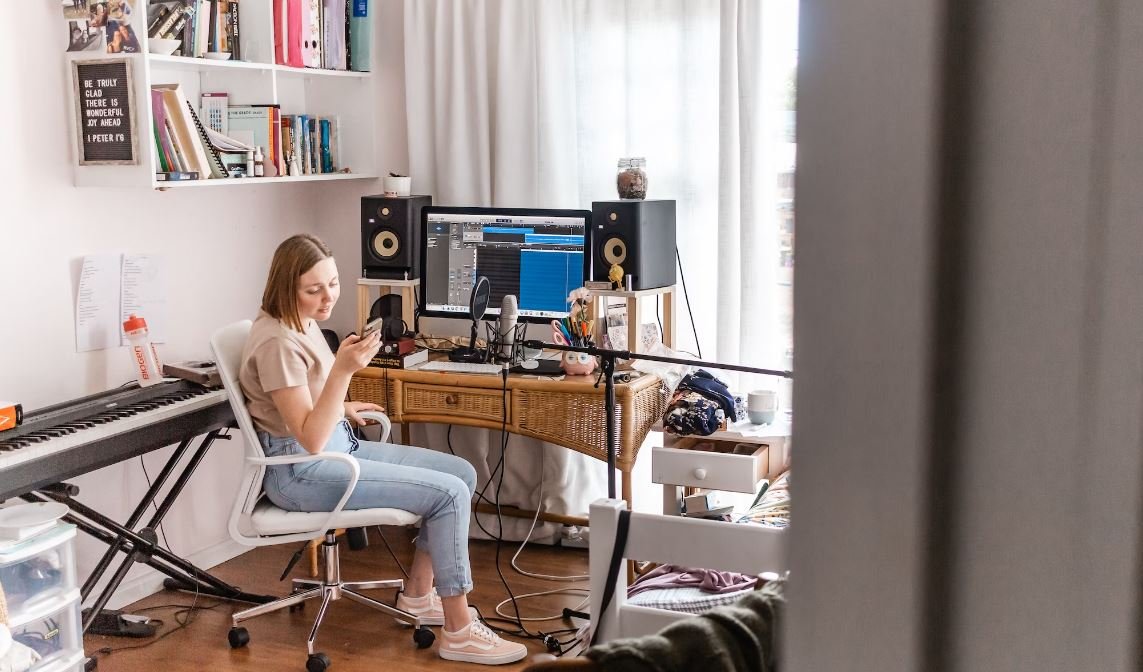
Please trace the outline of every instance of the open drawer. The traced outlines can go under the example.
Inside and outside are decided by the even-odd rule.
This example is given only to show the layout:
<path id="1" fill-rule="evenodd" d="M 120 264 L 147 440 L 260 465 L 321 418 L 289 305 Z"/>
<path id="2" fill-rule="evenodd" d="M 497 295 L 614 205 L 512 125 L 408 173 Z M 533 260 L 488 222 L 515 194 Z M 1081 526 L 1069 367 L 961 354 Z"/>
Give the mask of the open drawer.
<path id="1" fill-rule="evenodd" d="M 652 481 L 656 483 L 698 487 L 710 489 L 752 493 L 758 481 L 768 474 L 768 446 L 760 443 L 752 454 L 745 454 L 661 447 L 652 447 Z"/>

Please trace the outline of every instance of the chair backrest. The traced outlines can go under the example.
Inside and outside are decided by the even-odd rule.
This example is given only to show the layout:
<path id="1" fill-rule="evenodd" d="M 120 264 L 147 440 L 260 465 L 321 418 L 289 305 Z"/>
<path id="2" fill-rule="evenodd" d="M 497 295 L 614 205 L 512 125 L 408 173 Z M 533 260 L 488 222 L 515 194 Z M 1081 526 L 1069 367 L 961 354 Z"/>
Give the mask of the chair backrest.
<path id="1" fill-rule="evenodd" d="M 253 323 L 249 320 L 244 320 L 226 326 L 218 330 L 211 336 L 210 343 L 222 382 L 245 444 L 247 458 L 263 458 L 264 454 L 239 382 L 242 354 Z M 243 532 L 241 522 L 244 517 L 250 515 L 262 494 L 262 483 L 265 467 L 252 463 L 248 460 L 245 465 L 242 482 L 229 521 L 230 534 L 235 540 L 249 544 L 257 545 L 258 537 L 253 537 Z"/>

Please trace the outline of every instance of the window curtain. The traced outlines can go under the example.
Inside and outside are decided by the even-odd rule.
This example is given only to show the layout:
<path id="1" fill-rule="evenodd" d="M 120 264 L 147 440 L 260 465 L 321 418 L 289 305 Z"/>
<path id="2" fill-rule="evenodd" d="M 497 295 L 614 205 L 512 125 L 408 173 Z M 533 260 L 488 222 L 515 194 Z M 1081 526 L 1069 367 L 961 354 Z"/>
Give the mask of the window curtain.
<path id="1" fill-rule="evenodd" d="M 797 0 L 406 0 L 404 8 L 406 90 L 410 170 L 417 184 L 439 204 L 514 207 L 589 208 L 592 201 L 614 199 L 617 160 L 622 157 L 645 156 L 649 198 L 677 201 L 677 245 L 689 303 L 677 292 L 676 349 L 714 360 L 776 368 L 789 368 L 791 336 L 793 114 L 791 89 L 796 58 Z M 777 387 L 777 381 L 728 376 L 742 391 L 760 385 Z M 547 452 L 553 465 L 566 458 L 566 450 Z M 584 503 L 604 492 L 596 489 Z"/>

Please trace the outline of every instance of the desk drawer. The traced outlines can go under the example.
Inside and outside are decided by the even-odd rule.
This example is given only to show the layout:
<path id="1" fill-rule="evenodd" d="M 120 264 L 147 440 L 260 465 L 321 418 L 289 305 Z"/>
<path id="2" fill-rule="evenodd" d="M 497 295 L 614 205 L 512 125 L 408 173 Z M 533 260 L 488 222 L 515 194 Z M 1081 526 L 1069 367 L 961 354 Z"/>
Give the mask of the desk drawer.
<path id="1" fill-rule="evenodd" d="M 403 392 L 403 414 L 453 416 L 460 416 L 500 422 L 507 411 L 508 422 L 512 423 L 510 398 L 504 399 L 501 391 L 494 389 L 479 389 L 417 383 L 407 383 L 402 386 Z"/>
<path id="2" fill-rule="evenodd" d="M 758 481 L 766 476 L 768 465 L 768 446 L 760 444 L 754 453 L 746 455 L 697 450 L 654 447 L 652 455 L 652 481 L 656 483 L 698 487 L 709 489 L 739 492 L 753 492 Z"/>

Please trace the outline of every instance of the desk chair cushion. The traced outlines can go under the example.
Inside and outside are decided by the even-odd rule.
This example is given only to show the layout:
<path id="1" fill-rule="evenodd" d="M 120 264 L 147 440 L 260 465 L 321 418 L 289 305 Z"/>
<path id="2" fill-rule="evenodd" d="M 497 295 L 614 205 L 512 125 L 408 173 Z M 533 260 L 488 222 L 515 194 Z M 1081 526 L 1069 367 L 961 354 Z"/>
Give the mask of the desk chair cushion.
<path id="1" fill-rule="evenodd" d="M 276 506 L 266 498 L 262 498 L 244 522 L 245 532 L 266 536 L 307 532 L 318 530 L 324 525 L 329 517 L 329 512 L 297 512 L 287 511 Z M 347 528 L 380 525 L 404 526 L 417 524 L 420 520 L 419 516 L 404 510 L 388 508 L 369 508 L 371 509 L 342 510 L 335 516 L 330 524 L 333 528 Z"/>

